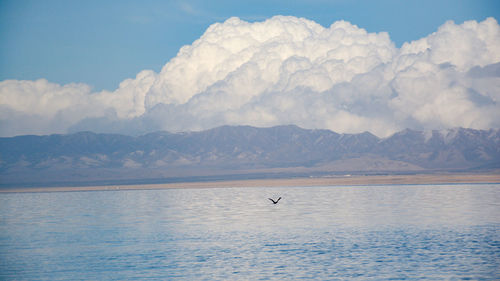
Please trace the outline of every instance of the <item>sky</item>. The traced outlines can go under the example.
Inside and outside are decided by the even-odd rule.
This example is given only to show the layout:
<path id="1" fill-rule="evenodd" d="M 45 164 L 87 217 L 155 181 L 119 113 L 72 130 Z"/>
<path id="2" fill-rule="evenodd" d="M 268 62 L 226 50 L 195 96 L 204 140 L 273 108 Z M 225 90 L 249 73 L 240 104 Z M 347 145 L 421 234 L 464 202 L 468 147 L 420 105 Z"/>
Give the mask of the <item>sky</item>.
<path id="1" fill-rule="evenodd" d="M 430 1 L 362 0 L 273 1 L 105 1 L 54 1 L 0 0 L 0 110 L 0 135 L 63 133 L 81 129 L 127 133 L 142 133 L 154 130 L 197 130 L 225 124 L 246 124 L 262 126 L 292 123 L 311 128 L 325 128 L 343 132 L 371 131 L 383 136 L 405 127 L 420 129 L 440 129 L 459 126 L 484 129 L 498 127 L 497 96 L 499 86 L 496 78 L 498 46 L 495 39 L 500 10 L 499 1 Z M 219 36 L 216 44 L 242 39 L 246 36 L 240 33 L 250 24 L 255 26 L 249 33 L 254 39 L 273 31 L 289 33 L 289 37 L 274 42 L 290 52 L 288 57 L 280 57 L 276 71 L 253 78 L 252 72 L 273 68 L 272 63 L 260 61 L 256 56 L 235 63 L 223 58 L 214 62 L 214 57 L 229 58 L 228 54 L 208 50 L 202 42 L 210 36 Z M 420 92 L 406 85 L 401 73 L 386 77 L 390 67 L 394 71 L 397 58 L 400 64 L 403 53 L 417 52 L 424 45 L 435 51 L 414 61 L 433 63 L 441 80 L 419 86 L 433 89 Z M 343 60 L 343 79 L 337 79 L 340 66 L 328 66 L 317 58 L 333 50 L 310 50 L 303 46 L 294 50 L 297 40 L 321 45 L 327 30 L 343 29 L 351 38 L 342 43 L 351 47 L 353 42 L 362 44 L 367 50 L 352 48 L 350 54 L 332 53 L 330 59 Z M 475 62 L 453 57 L 453 53 L 432 37 L 440 28 L 446 29 L 447 23 L 457 37 L 449 40 L 459 47 L 464 36 L 474 42 L 485 41 L 486 50 L 471 47 L 455 56 L 482 54 Z M 452 98 L 445 96 L 420 105 L 419 111 L 405 116 L 403 106 L 416 106 L 410 102 L 436 90 L 455 92 L 455 109 L 437 110 Z M 270 51 L 268 42 L 238 42 L 253 49 L 253 55 Z M 239 76 L 256 79 L 247 83 L 247 89 L 238 89 L 233 85 Z M 296 63 L 295 72 L 287 74 L 287 85 L 283 85 L 283 66 Z M 220 30 L 225 34 L 211 34 L 210 29 L 216 23 L 226 26 Z M 217 99 L 230 100 L 224 110 L 208 108 L 220 104 Z M 462 26 L 466 20 L 484 24 L 484 28 Z M 299 108 L 296 103 L 305 104 L 325 114 L 311 114 L 308 108 Z M 460 93 L 459 86 L 449 87 L 466 77 L 463 87 L 467 93 Z M 459 109 L 467 113 L 466 117 L 450 116 Z M 205 60 L 212 65 L 201 72 L 202 65 L 195 65 Z M 421 76 L 412 82 L 422 81 L 426 71 L 419 66 Z M 182 67 L 193 70 L 183 76 L 179 72 Z M 230 48 L 233 55 L 243 56 L 239 49 Z M 312 32 L 310 38 L 300 37 L 300 32 Z M 263 85 L 256 93 L 240 94 Z M 490 28 L 489 38 L 484 37 L 481 30 Z M 467 30 L 477 33 L 477 37 L 467 37 Z M 181 53 L 182 46 L 189 49 L 190 55 Z M 326 108 L 314 107 L 317 103 L 327 104 Z M 265 22 L 268 26 L 258 29 L 257 24 Z M 352 53 L 365 60 L 352 60 Z M 472 79 L 471 68 L 480 76 Z M 336 45 L 331 33 L 329 46 Z M 445 38 L 449 32 L 444 30 L 439 38 Z M 332 27 L 341 21 L 349 25 Z M 257 70 L 251 70 L 252 64 L 258 64 Z M 458 102 L 465 99 L 473 105 Z M 284 50 L 271 50 L 270 55 Z M 286 118 L 296 113 L 297 118 Z M 361 30 L 367 34 L 356 35 Z"/>
<path id="2" fill-rule="evenodd" d="M 372 1 L 347 0 L 277 1 L 272 0 L 256 1 L 118 1 L 100 0 L 78 1 L 0 0 L 0 80 L 10 79 L 31 80 L 42 78 L 58 83 L 82 82 L 93 86 L 94 90 L 114 90 L 122 80 L 134 76 L 144 68 L 159 71 L 166 62 L 175 56 L 181 46 L 192 44 L 212 24 L 234 16 L 249 21 L 260 21 L 276 15 L 290 15 L 310 19 L 326 27 L 338 20 L 346 20 L 371 32 L 388 32 L 396 45 L 421 38 L 433 32 L 448 19 L 460 23 L 467 20 L 483 20 L 488 17 L 499 18 L 500 5 L 499 1 L 463 0 L 437 1 L 433 0 L 409 1 L 388 0 Z"/>

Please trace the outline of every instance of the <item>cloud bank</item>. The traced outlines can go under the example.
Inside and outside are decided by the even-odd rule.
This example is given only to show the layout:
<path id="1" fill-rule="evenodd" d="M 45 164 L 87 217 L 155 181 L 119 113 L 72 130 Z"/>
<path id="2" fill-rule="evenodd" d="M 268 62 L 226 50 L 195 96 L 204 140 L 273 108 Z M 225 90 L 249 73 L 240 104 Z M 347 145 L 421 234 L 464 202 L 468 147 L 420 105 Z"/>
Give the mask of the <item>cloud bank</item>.
<path id="1" fill-rule="evenodd" d="M 371 132 L 382 137 L 405 128 L 429 130 L 456 127 L 483 129 L 500 127 L 500 27 L 495 19 L 489 18 L 481 22 L 471 21 L 460 24 L 448 21 L 427 37 L 395 47 L 387 33 L 370 33 L 346 21 L 337 21 L 327 28 L 304 18 L 277 16 L 264 21 L 251 23 L 235 18 L 211 25 L 202 36 L 190 45 L 182 47 L 175 58 L 166 63 L 159 73 L 149 70 L 140 71 L 135 78 L 123 81 L 115 91 L 92 92 L 90 86 L 83 84 L 58 85 L 42 79 L 35 81 L 8 80 L 0 82 L 0 135 L 63 133 L 82 130 L 136 134 L 159 130 L 177 131 L 200 130 L 227 124 L 236 125 L 270 126 L 284 124 L 295 124 L 305 128 L 324 128 L 343 133 Z"/>

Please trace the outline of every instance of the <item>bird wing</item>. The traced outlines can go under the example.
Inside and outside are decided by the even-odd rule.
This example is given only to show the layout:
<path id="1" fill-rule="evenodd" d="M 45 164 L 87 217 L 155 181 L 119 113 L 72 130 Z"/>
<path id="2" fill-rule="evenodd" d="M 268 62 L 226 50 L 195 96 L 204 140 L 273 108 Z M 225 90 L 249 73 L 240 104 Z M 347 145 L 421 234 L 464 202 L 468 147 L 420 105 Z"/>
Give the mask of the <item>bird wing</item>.
<path id="1" fill-rule="evenodd" d="M 276 201 L 275 201 L 271 198 L 267 198 L 270 200 L 274 203 L 278 202 Z"/>

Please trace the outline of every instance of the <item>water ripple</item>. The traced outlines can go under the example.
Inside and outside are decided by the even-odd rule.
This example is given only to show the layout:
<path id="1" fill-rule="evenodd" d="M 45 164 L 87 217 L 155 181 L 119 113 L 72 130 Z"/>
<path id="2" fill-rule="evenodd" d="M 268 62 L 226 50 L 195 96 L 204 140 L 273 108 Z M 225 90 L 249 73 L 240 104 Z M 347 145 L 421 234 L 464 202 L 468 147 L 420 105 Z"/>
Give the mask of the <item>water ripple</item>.
<path id="1" fill-rule="evenodd" d="M 408 186 L 236 188 L 185 190 L 156 190 L 11 194 L 0 194 L 0 280 L 132 280 L 136 279 L 225 280 L 338 280 L 355 279 L 400 280 L 500 280 L 500 185 L 443 185 L 439 186 Z M 283 196 L 279 204 L 273 205 L 266 198 Z"/>

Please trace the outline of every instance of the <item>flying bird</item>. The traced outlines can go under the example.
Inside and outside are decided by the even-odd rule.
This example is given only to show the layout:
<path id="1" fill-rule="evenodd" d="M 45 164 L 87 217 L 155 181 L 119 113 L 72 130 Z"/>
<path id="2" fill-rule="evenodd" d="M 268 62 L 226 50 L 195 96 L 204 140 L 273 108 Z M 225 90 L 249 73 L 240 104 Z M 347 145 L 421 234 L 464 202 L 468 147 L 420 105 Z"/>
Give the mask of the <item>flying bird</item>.
<path id="1" fill-rule="evenodd" d="M 276 201 L 271 198 L 267 198 L 273 202 L 273 204 L 276 204 L 280 201 L 281 197 L 279 197 Z"/>

